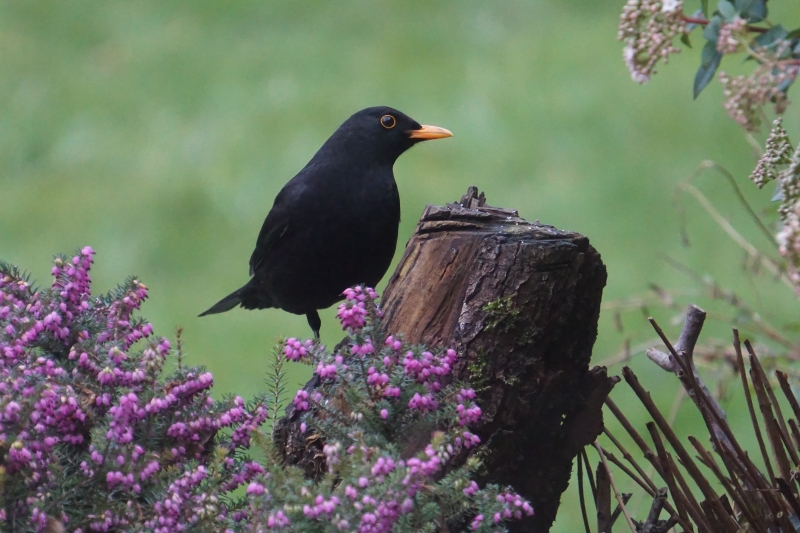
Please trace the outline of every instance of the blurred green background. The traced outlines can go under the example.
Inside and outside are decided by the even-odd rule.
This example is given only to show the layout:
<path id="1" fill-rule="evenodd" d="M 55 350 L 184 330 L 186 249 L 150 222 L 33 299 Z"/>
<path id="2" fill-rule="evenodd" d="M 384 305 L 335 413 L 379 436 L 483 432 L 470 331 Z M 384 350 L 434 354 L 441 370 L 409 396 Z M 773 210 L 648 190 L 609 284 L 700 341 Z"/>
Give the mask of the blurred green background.
<path id="1" fill-rule="evenodd" d="M 178 2 L 0 1 L 0 258 L 29 270 L 43 285 L 48 283 L 51 255 L 91 245 L 97 253 L 93 275 L 95 292 L 104 291 L 134 273 L 152 290 L 143 311 L 161 335 L 174 336 L 174 327 L 182 324 L 190 364 L 206 365 L 215 375 L 217 392 L 248 396 L 261 389 L 275 336 L 310 336 L 305 318 L 273 310 L 250 312 L 239 310 L 199 320 L 196 315 L 247 280 L 248 260 L 258 231 L 277 191 L 299 170 L 334 129 L 353 112 L 371 105 L 395 106 L 421 122 L 447 127 L 456 134 L 453 139 L 423 144 L 401 157 L 394 169 L 404 209 L 397 259 L 425 204 L 454 201 L 473 183 L 485 190 L 490 204 L 517 208 L 524 217 L 587 234 L 609 268 L 606 303 L 645 292 L 651 282 L 686 293 L 685 298 L 713 308 L 725 307 L 704 297 L 698 286 L 659 257 L 668 255 L 738 291 L 765 319 L 779 326 L 797 319 L 797 301 L 773 280 L 755 279 L 741 269 L 743 254 L 691 199 L 684 198 L 690 246 L 682 246 L 673 192 L 702 160 L 712 158 L 729 169 L 757 209 L 771 212 L 771 190 L 759 191 L 746 180 L 756 158 L 741 129 L 725 115 L 719 84 L 714 83 L 694 102 L 690 86 L 700 57 L 698 48 L 676 55 L 647 86 L 636 85 L 623 65 L 615 27 L 624 0 L 589 2 L 548 0 L 435 2 L 362 0 L 347 2 Z M 623 314 L 624 332 L 615 329 L 612 312 L 604 312 L 594 361 L 612 358 L 626 336 L 640 341 L 652 338 L 641 312 Z M 696 182 L 723 213 L 759 248 L 771 246 L 742 213 L 729 186 L 710 173 Z M 638 354 L 632 362 L 668 412 L 676 387 Z M 572 485 L 554 531 L 574 531 L 580 526 Z M 794 28 L 800 21 L 800 10 L 794 2 L 774 3 L 771 18 Z M 332 309 L 323 312 L 323 341 L 333 345 L 340 337 Z M 673 336 L 679 329 L 672 310 L 650 309 Z M 698 423 L 690 409 L 682 409 L 677 422 L 691 429 Z M 727 325 L 708 326 L 707 333 L 729 338 Z M 798 122 L 791 108 L 785 124 L 797 138 Z M 307 368 L 292 369 L 291 385 L 304 381 Z M 722 69 L 744 71 L 737 59 L 726 58 Z M 615 394 L 622 401 L 629 397 L 621 384 Z"/>

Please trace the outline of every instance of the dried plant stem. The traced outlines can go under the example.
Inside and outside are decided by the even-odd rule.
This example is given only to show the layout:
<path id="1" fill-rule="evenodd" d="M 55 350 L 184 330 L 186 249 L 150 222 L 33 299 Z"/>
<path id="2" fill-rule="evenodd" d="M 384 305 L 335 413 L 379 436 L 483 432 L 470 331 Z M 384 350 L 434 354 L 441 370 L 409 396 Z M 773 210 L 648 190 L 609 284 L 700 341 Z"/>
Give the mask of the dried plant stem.
<path id="1" fill-rule="evenodd" d="M 795 289 L 791 281 L 784 270 L 772 259 L 765 256 L 759 250 L 740 234 L 726 218 L 721 215 L 703 193 L 693 185 L 689 183 L 683 182 L 678 185 L 678 189 L 686 192 L 693 196 L 714 221 L 727 233 L 732 240 L 748 253 L 751 258 L 766 259 L 762 263 L 768 271 L 794 291 Z"/>
<path id="2" fill-rule="evenodd" d="M 786 373 L 780 371 L 776 371 L 776 376 L 783 392 L 787 399 L 792 409 L 794 415 L 797 420 L 800 420 L 800 405 L 795 395 L 794 394 L 788 381 L 788 377 Z"/>
<path id="3" fill-rule="evenodd" d="M 608 463 L 602 449 L 599 444 L 595 440 L 594 445 L 597 450 L 604 468 L 608 476 L 609 481 L 614 492 L 616 498 L 628 525 L 632 533 L 637 533 L 636 528 L 625 506 L 625 503 L 614 481 L 613 475 L 608 465 Z"/>
<path id="4" fill-rule="evenodd" d="M 636 470 L 639 474 L 638 476 L 633 472 L 610 452 L 604 448 L 607 459 L 618 467 L 644 490 L 649 495 L 655 498 L 662 489 L 658 489 L 649 475 L 645 473 L 641 467 L 631 455 L 613 435 L 606 427 L 603 432 L 608 436 L 623 455 L 623 456 Z M 668 511 L 671 516 L 677 517 L 678 513 L 669 502 L 665 500 L 660 506 Z"/>
<path id="5" fill-rule="evenodd" d="M 733 333 L 734 347 L 736 354 L 742 383 L 751 420 L 756 436 L 761 454 L 770 479 L 774 479 L 775 477 L 773 469 L 767 453 L 766 448 L 755 411 L 745 369 L 738 329 L 733 328 Z"/>
<path id="6" fill-rule="evenodd" d="M 671 454 L 666 452 L 666 460 L 669 462 L 671 470 L 687 502 L 694 507 L 697 513 L 705 518 L 706 526 L 712 531 L 717 531 L 721 529 L 724 533 L 725 528 L 720 528 L 718 524 L 713 519 L 713 511 L 710 513 L 706 511 L 703 505 L 707 500 L 703 502 L 697 502 L 692 492 Z"/>
<path id="7" fill-rule="evenodd" d="M 715 512 L 719 517 L 726 530 L 733 532 L 738 531 L 738 524 L 728 515 L 719 499 L 686 450 L 674 432 L 655 405 L 649 394 L 639 383 L 634 373 L 629 367 L 624 367 L 623 376 L 644 405 L 680 459 L 682 464 L 701 491 L 705 499 L 709 500 Z M 669 345 L 670 351 L 675 350 Z"/>
<path id="8" fill-rule="evenodd" d="M 612 412 L 628 433 L 655 469 L 659 475 L 663 478 L 664 475 L 660 465 L 657 460 L 656 456 L 641 436 L 635 429 L 630 422 L 624 415 L 616 404 L 611 399 L 607 397 L 605 401 L 606 405 Z"/>
<path id="9" fill-rule="evenodd" d="M 648 492 L 653 497 L 658 489 L 655 484 L 647 474 L 643 470 L 633 457 L 611 432 L 607 428 L 603 428 L 603 432 L 612 442 L 622 454 L 622 456 L 628 463 L 632 465 L 641 478 L 642 482 L 647 484 Z M 633 475 L 629 474 L 632 479 L 637 480 Z"/>
<path id="10" fill-rule="evenodd" d="M 717 171 L 726 179 L 733 189 L 743 207 L 770 244 L 777 249 L 778 246 L 773 234 L 764 224 L 759 216 L 752 208 L 739 187 L 733 175 L 725 168 L 714 161 L 710 160 L 706 160 L 701 162 L 686 182 L 694 181 L 705 169 L 712 169 Z M 758 147 L 761 149 L 761 145 L 756 142 Z M 750 139 L 756 140 L 750 135 Z"/>
<path id="11" fill-rule="evenodd" d="M 780 432 L 781 437 L 791 458 L 794 465 L 798 465 L 800 461 L 791 444 L 788 429 L 779 404 L 770 383 L 758 358 L 755 354 L 749 341 L 745 341 L 745 344 L 751 357 L 755 362 L 761 380 L 764 385 L 766 392 L 773 407 Z"/>
<path id="12" fill-rule="evenodd" d="M 700 412 L 704 415 L 709 414 L 716 418 L 713 422 L 715 427 L 722 430 L 726 438 L 724 448 L 716 438 L 717 432 L 709 431 L 715 445 L 720 452 L 722 458 L 728 457 L 744 477 L 745 483 L 749 485 L 750 490 L 758 490 L 765 503 L 769 508 L 777 526 L 788 530 L 792 527 L 787 517 L 788 509 L 784 501 L 777 497 L 774 488 L 767 481 L 739 445 L 726 421 L 718 417 L 715 409 L 709 409 Z M 656 323 L 651 319 L 654 328 L 670 351 L 683 368 L 683 372 L 688 375 L 693 387 L 697 388 L 697 384 L 693 380 L 693 374 L 685 367 L 682 359 L 677 357 L 677 353 Z M 711 428 L 712 421 L 706 420 L 707 425 Z M 702 399 L 707 399 L 707 395 L 699 395 Z M 679 454 L 682 462 L 684 462 L 683 457 Z M 675 433 L 670 431 L 673 437 Z"/>
<path id="13" fill-rule="evenodd" d="M 753 384 L 761 413 L 765 424 L 768 440 L 781 477 L 787 482 L 790 478 L 790 467 L 788 459 L 784 453 L 783 446 L 768 397 L 765 390 L 761 375 L 754 363 L 755 357 L 751 354 L 750 360 L 751 364 L 750 374 Z"/>
<path id="14" fill-rule="evenodd" d="M 651 496 L 655 496 L 655 491 L 641 478 L 617 458 L 608 450 L 604 448 L 603 450 L 608 461 L 614 464 L 619 468 L 648 494 Z"/>
<path id="15" fill-rule="evenodd" d="M 716 409 L 710 408 L 700 411 L 710 430 L 710 435 L 714 440 L 715 447 L 723 458 L 728 457 L 733 464 L 752 488 L 760 488 L 766 491 L 772 490 L 770 485 L 766 481 L 747 455 L 741 448 L 730 429 L 725 419 L 719 417 Z M 690 384 L 693 388 L 699 388 L 694 379 L 694 373 L 685 367 L 683 359 L 678 357 L 676 352 L 656 322 L 651 318 L 651 323 L 656 331 L 682 368 L 684 375 L 688 376 Z M 697 397 L 709 402 L 709 394 L 698 394 Z M 779 512 L 780 506 L 772 508 L 775 513 Z M 720 430 L 723 438 L 719 440 Z"/>
<path id="16" fill-rule="evenodd" d="M 797 425 L 793 419 L 789 419 L 789 423 L 792 434 L 794 445 L 800 451 L 800 430 Z"/>
<path id="17" fill-rule="evenodd" d="M 703 460 L 703 463 L 712 471 L 734 501 L 746 516 L 749 523 L 756 527 L 759 532 L 767 532 L 766 526 L 757 514 L 752 509 L 746 497 L 742 497 L 744 490 L 740 485 L 733 486 L 734 481 L 726 478 L 721 471 L 713 457 L 701 444 L 696 438 L 689 436 L 688 438 Z"/>
<path id="18" fill-rule="evenodd" d="M 578 486 L 580 506 L 585 529 L 585 533 L 591 533 L 587 511 L 584 491 L 583 466 L 582 458 L 578 458 L 577 465 Z"/>
<path id="19" fill-rule="evenodd" d="M 663 443 L 654 424 L 651 421 L 647 426 L 656 447 L 663 474 L 662 477 L 669 489 L 675 502 L 682 525 L 686 522 L 694 521 L 701 533 L 709 530 L 702 513 L 697 513 L 688 498 L 682 492 L 677 484 L 671 468 L 670 462 L 666 460 L 666 452 L 663 447 Z"/>
<path id="20" fill-rule="evenodd" d="M 596 501 L 597 495 L 597 486 L 594 478 L 592 472 L 591 466 L 585 448 L 581 452 L 581 459 L 583 460 L 586 472 L 588 478 L 590 483 L 590 487 L 592 494 L 593 501 Z"/>

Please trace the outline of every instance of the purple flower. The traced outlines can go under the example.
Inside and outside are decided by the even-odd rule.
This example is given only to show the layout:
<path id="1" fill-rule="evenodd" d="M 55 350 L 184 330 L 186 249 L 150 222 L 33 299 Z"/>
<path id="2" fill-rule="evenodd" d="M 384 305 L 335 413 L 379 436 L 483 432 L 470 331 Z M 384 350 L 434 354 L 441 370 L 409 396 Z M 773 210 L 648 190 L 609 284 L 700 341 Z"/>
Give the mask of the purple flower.
<path id="1" fill-rule="evenodd" d="M 305 411 L 309 409 L 309 405 L 308 400 L 309 396 L 307 392 L 301 389 L 297 391 L 296 395 L 293 401 L 294 404 L 299 411 Z"/>

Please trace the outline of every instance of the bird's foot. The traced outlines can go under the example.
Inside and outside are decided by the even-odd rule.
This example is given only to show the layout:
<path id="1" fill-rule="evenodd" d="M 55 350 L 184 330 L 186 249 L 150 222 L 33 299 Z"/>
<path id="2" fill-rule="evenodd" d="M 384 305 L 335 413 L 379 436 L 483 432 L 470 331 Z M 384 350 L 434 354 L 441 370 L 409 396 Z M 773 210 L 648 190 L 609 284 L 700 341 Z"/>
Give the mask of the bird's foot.
<path id="1" fill-rule="evenodd" d="M 321 319 L 317 311 L 313 309 L 313 311 L 306 313 L 308 323 L 311 328 L 314 335 L 315 340 L 319 342 L 320 336 L 319 332 L 321 328 Z"/>

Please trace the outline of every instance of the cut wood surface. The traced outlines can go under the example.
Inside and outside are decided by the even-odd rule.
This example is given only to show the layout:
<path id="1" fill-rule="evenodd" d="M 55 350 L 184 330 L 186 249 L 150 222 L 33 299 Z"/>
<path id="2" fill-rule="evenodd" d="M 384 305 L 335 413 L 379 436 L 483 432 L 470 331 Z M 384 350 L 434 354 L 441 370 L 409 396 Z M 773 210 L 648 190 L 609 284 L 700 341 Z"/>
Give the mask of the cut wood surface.
<path id="1" fill-rule="evenodd" d="M 588 369 L 607 272 L 598 253 L 583 235 L 523 220 L 516 211 L 486 206 L 484 197 L 473 186 L 459 203 L 426 207 L 382 298 L 385 332 L 400 333 L 411 343 L 452 347 L 461 355 L 455 375 L 472 383 L 485 416 L 475 431 L 483 441 L 479 454 L 484 461 L 479 481 L 509 485 L 532 502 L 535 516 L 511 524 L 512 531 L 548 532 L 557 512 L 562 492 L 567 488 L 574 458 L 584 446 L 592 443 L 602 430 L 602 404 L 615 382 L 603 368 Z M 309 471 L 315 470 L 311 449 L 291 446 L 292 432 L 287 430 L 297 415 L 288 409 L 286 422 L 275 434 L 291 462 L 304 464 Z"/>

